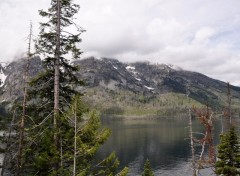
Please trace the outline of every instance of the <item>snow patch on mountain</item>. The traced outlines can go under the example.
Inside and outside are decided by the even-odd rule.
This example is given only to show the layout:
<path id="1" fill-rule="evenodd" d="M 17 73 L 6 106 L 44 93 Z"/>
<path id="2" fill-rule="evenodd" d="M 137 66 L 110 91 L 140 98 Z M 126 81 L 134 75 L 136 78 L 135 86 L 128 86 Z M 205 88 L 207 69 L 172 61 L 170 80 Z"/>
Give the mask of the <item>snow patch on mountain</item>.
<path id="1" fill-rule="evenodd" d="M 126 66 L 126 69 L 129 70 L 135 70 L 135 67 L 131 66 Z"/>
<path id="2" fill-rule="evenodd" d="M 4 73 L 4 68 L 8 65 L 5 63 L 1 63 L 0 66 L 0 87 L 2 87 L 5 83 L 5 81 L 7 77 Z"/>
<path id="3" fill-rule="evenodd" d="M 138 72 L 135 71 L 135 67 L 131 66 L 126 66 L 126 68 L 127 70 L 135 75 L 139 74 L 138 73 Z"/>
<path id="4" fill-rule="evenodd" d="M 0 81 L 0 87 L 2 87 L 5 83 L 5 81 L 7 77 L 4 73 L 0 72 L 0 79 L 1 83 Z"/>
<path id="5" fill-rule="evenodd" d="M 154 90 L 154 88 L 150 87 L 149 87 L 145 85 L 144 87 L 148 89 L 149 90 Z"/>

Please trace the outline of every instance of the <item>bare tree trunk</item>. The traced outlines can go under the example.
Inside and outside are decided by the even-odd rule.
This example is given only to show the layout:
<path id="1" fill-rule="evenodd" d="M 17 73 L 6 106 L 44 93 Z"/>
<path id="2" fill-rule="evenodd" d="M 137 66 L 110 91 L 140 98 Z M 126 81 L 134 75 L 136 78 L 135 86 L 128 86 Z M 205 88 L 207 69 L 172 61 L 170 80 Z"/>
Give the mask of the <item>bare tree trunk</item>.
<path id="1" fill-rule="evenodd" d="M 232 125 L 232 119 L 231 114 L 232 116 L 231 111 L 231 96 L 230 85 L 228 82 L 228 95 L 227 93 L 228 99 L 228 118 L 230 118 L 226 120 L 229 120 L 229 128 L 230 130 L 230 126 Z"/>
<path id="2" fill-rule="evenodd" d="M 224 112 L 224 131 L 228 131 L 229 130 L 232 123 L 232 119 L 231 114 L 232 116 L 231 111 L 231 98 L 230 85 L 231 84 L 227 83 L 227 106 Z"/>
<path id="3" fill-rule="evenodd" d="M 73 176 L 76 176 L 76 163 L 77 149 L 77 113 L 76 115 L 77 107 L 77 102 L 75 99 L 75 102 L 74 107 L 75 105 L 74 110 L 74 127 L 75 131 L 74 136 L 74 159 L 73 172 Z"/>
<path id="4" fill-rule="evenodd" d="M 60 17 L 61 13 L 61 4 L 60 0 L 57 0 L 57 15 L 56 34 L 56 44 L 55 59 L 54 68 L 55 72 L 54 77 L 54 115 L 53 119 L 54 133 L 54 146 L 55 144 L 56 148 L 59 148 L 58 129 L 59 108 L 59 80 L 60 74 L 59 69 L 59 65 L 61 53 L 60 48 L 60 32 L 61 21 Z M 54 170 L 58 170 L 59 166 L 59 163 L 56 163 L 54 167 Z"/>
<path id="5" fill-rule="evenodd" d="M 224 131 L 223 118 L 221 114 L 221 116 L 221 133 L 222 135 Z"/>
<path id="6" fill-rule="evenodd" d="M 189 116 L 188 114 L 189 118 L 189 133 L 191 144 L 192 159 L 192 164 L 193 174 L 191 175 L 196 176 L 196 167 L 195 154 L 194 143 L 193 138 L 192 123 L 191 111 L 189 107 Z"/>
<path id="7" fill-rule="evenodd" d="M 57 119 L 59 115 L 59 78 L 60 74 L 59 71 L 60 53 L 60 0 L 57 0 L 57 27 L 56 32 L 57 30 L 56 37 L 56 46 L 55 61 L 54 70 L 55 68 L 54 83 L 54 123 L 55 131 L 57 128 Z M 57 137 L 55 134 L 54 141 L 56 145 L 57 143 Z"/>
<path id="8" fill-rule="evenodd" d="M 61 161 L 60 165 L 62 168 L 63 164 L 63 144 L 62 139 L 61 137 L 60 144 L 60 155 Z"/>
<path id="9" fill-rule="evenodd" d="M 203 141 L 200 155 L 198 162 L 199 162 L 196 169 L 196 175 L 198 176 L 201 168 L 202 166 L 201 162 L 203 161 L 203 155 L 205 151 L 206 140 L 205 140 L 207 136 L 207 130 L 204 137 L 204 141 Z"/>
<path id="10" fill-rule="evenodd" d="M 16 175 L 19 176 L 21 175 L 22 169 L 22 154 L 23 150 L 24 132 L 24 128 L 25 124 L 24 123 L 26 115 L 27 96 L 28 78 L 29 73 L 29 69 L 31 53 L 31 49 L 32 31 L 32 24 L 31 22 L 30 27 L 29 41 L 28 46 L 28 53 L 26 66 L 24 78 L 25 85 L 24 86 L 23 106 L 22 112 L 22 116 L 21 121 L 19 127 L 19 144 L 17 156 L 17 164 Z"/>
<path id="11" fill-rule="evenodd" d="M 203 156 L 205 149 L 206 140 L 204 140 L 203 144 L 202 142 L 202 146 L 201 153 L 199 159 L 201 162 L 203 160 Z M 204 137 L 205 138 L 206 138 L 208 134 L 207 130 L 206 133 Z"/>

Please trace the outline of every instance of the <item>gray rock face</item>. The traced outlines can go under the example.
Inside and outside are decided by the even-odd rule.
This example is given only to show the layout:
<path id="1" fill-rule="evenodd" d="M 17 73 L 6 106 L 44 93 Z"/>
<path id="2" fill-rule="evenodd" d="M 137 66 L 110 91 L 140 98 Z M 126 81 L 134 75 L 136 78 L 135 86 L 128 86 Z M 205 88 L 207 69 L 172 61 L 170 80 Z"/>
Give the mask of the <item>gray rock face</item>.
<path id="1" fill-rule="evenodd" d="M 1 86 L 1 90 L 0 101 L 2 102 L 6 101 L 7 102 L 11 102 L 15 100 L 23 95 L 24 79 L 25 72 L 27 63 L 27 60 L 28 59 L 24 58 L 19 60 L 11 62 L 11 63 L 4 66 L 1 65 L 0 67 L 6 77 L 5 81 L 3 82 Z M 29 72 L 29 77 L 31 78 L 37 75 L 42 69 L 42 63 L 40 57 L 33 57 L 30 59 Z"/>
<path id="2" fill-rule="evenodd" d="M 122 89 L 129 90 L 133 92 L 142 92 L 145 94 L 162 94 L 170 92 L 174 92 L 178 93 L 187 94 L 192 98 L 202 103 L 206 103 L 213 104 L 219 102 L 219 96 L 223 94 L 226 95 L 227 89 L 227 83 L 210 78 L 202 74 L 194 72 L 186 71 L 179 68 L 175 68 L 171 65 L 159 64 L 151 64 L 148 62 L 140 62 L 128 64 L 119 62 L 118 60 L 103 58 L 99 60 L 92 57 L 87 59 L 76 61 L 74 63 L 80 66 L 80 71 L 77 73 L 80 78 L 85 80 L 87 86 L 92 87 L 101 86 L 111 90 Z M 233 97 L 240 98 L 240 87 L 231 86 L 231 93 Z"/>
<path id="3" fill-rule="evenodd" d="M 150 64 L 149 62 L 123 63 L 117 60 L 104 58 L 98 59 L 92 57 L 82 60 L 74 61 L 73 64 L 79 65 L 80 69 L 76 74 L 79 78 L 85 81 L 86 87 L 99 87 L 114 91 L 121 90 L 125 90 L 137 93 L 141 93 L 152 96 L 172 92 L 187 94 L 192 98 L 202 103 L 206 103 L 206 102 L 214 104 L 219 102 L 221 95 L 226 95 L 227 89 L 227 84 L 221 81 L 216 80 L 199 73 L 187 71 L 169 65 L 161 64 Z M 0 101 L 12 101 L 22 95 L 24 82 L 23 77 L 25 71 L 26 59 L 22 59 L 13 62 L 4 67 L 0 65 L 0 69 L 7 77 L 0 89 Z M 43 69 L 40 57 L 35 57 L 31 59 L 30 70 L 29 76 L 34 77 Z M 233 97 L 240 98 L 240 87 L 231 86 L 231 93 Z"/>

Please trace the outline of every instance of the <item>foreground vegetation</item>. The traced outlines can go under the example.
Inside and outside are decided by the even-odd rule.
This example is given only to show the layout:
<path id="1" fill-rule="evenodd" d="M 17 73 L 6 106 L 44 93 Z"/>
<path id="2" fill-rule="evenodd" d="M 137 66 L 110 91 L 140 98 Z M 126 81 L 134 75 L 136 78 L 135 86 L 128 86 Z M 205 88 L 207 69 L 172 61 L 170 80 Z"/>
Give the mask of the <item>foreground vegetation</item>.
<path id="1" fill-rule="evenodd" d="M 118 169 L 119 161 L 114 153 L 109 154 L 104 160 L 98 161 L 95 157 L 96 153 L 101 145 L 106 141 L 110 134 L 110 130 L 101 127 L 99 114 L 93 110 L 92 106 L 86 106 L 81 97 L 81 93 L 76 91 L 76 87 L 83 84 L 74 74 L 79 68 L 70 64 L 70 59 L 78 59 L 82 51 L 77 47 L 81 41 L 80 34 L 85 31 L 74 22 L 74 16 L 78 11 L 80 7 L 71 0 L 52 0 L 50 6 L 46 11 L 42 10 L 39 11 L 40 16 L 45 18 L 44 22 L 40 23 L 40 32 L 35 44 L 36 53 L 30 52 L 31 46 L 32 31 L 30 30 L 27 60 L 23 77 L 25 82 L 23 93 L 23 97 L 14 102 L 11 111 L 12 117 L 9 127 L 6 145 L 6 150 L 1 175 L 42 175 L 47 176 L 72 175 L 74 176 L 79 175 L 83 176 L 92 175 L 114 175 L 123 176 L 127 174 L 128 170 L 126 167 L 122 170 Z M 44 70 L 38 76 L 29 81 L 28 75 L 31 70 L 29 67 L 32 56 L 37 53 L 44 56 L 43 63 Z M 72 25 L 77 29 L 73 32 L 68 30 Z M 12 132 L 16 133 L 13 136 Z"/>
<path id="2" fill-rule="evenodd" d="M 236 129 L 232 126 L 230 129 L 230 130 L 223 134 L 221 134 L 220 143 L 218 146 L 218 156 L 217 154 L 218 159 L 216 162 L 215 166 L 216 170 L 216 174 L 220 175 L 231 176 L 236 175 L 236 176 L 240 174 L 240 170 L 239 172 L 240 166 L 240 144 Z"/>

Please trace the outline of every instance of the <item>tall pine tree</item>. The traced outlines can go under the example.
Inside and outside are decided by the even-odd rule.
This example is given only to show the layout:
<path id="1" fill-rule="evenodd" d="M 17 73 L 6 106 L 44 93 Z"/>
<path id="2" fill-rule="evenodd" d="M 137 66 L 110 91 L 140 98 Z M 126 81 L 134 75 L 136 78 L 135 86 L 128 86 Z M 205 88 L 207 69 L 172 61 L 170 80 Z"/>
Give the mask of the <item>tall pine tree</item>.
<path id="1" fill-rule="evenodd" d="M 40 32 L 39 37 L 36 43 L 36 51 L 44 57 L 43 63 L 45 71 L 37 78 L 33 81 L 33 85 L 44 86 L 36 91 L 40 95 L 39 99 L 40 98 L 44 97 L 51 105 L 54 109 L 54 122 L 56 126 L 57 120 L 55 116 L 58 116 L 59 112 L 66 104 L 66 102 L 70 103 L 71 98 L 76 92 L 72 86 L 80 83 L 74 74 L 78 69 L 77 67 L 70 64 L 70 59 L 79 59 L 81 52 L 77 45 L 81 42 L 80 35 L 83 31 L 80 27 L 75 24 L 73 20 L 74 15 L 78 12 L 80 5 L 74 4 L 72 0 L 51 0 L 51 7 L 46 11 L 40 10 L 40 16 L 47 18 L 47 21 L 43 23 L 40 23 Z M 70 33 L 67 29 L 72 25 L 77 26 L 76 34 Z"/>
<path id="2" fill-rule="evenodd" d="M 105 129 L 101 129 L 99 117 L 96 113 L 90 112 L 83 104 L 79 102 L 78 98 L 72 99 L 77 93 L 75 87 L 81 83 L 74 74 L 79 69 L 72 65 L 65 56 L 71 55 L 73 59 L 77 59 L 81 53 L 77 46 L 81 40 L 79 37 L 83 31 L 79 26 L 76 35 L 66 30 L 72 25 L 77 26 L 73 21 L 73 16 L 79 11 L 79 5 L 74 4 L 71 0 L 52 0 L 51 7 L 46 11 L 41 10 L 40 15 L 47 18 L 47 21 L 41 24 L 40 34 L 36 44 L 36 49 L 38 53 L 44 56 L 43 62 L 45 70 L 31 82 L 32 88 L 31 94 L 32 98 L 30 102 L 29 111 L 28 131 L 28 145 L 25 151 L 26 160 L 25 161 L 24 174 L 29 175 L 82 175 L 82 176 L 94 174 L 105 176 L 106 175 L 114 175 L 119 162 L 114 154 L 112 154 L 94 167 L 93 159 L 100 145 L 103 144 L 110 134 L 109 130 Z M 127 167 L 118 174 L 124 176 L 127 172 Z M 86 114 L 87 119 L 83 120 L 83 114 Z"/>
<path id="3" fill-rule="evenodd" d="M 30 135 L 31 144 L 28 153 L 34 150 L 36 151 L 32 157 L 32 163 L 35 163 L 36 170 L 43 169 L 47 173 L 58 176 L 60 167 L 62 166 L 61 149 L 61 131 L 60 131 L 62 123 L 64 122 L 61 117 L 61 112 L 68 108 L 71 101 L 71 98 L 76 92 L 74 88 L 81 83 L 74 74 L 78 69 L 78 68 L 70 64 L 70 59 L 79 59 L 81 52 L 77 45 L 81 42 L 80 35 L 84 30 L 73 22 L 74 16 L 79 10 L 79 5 L 75 4 L 72 0 L 52 0 L 50 8 L 46 11 L 42 10 L 39 11 L 41 16 L 46 18 L 45 22 L 40 23 L 40 33 L 36 43 L 36 52 L 44 57 L 43 62 L 45 70 L 36 78 L 30 83 L 34 88 L 31 93 L 32 97 L 31 114 L 35 126 L 30 128 L 30 132 L 28 133 L 36 134 L 34 137 Z M 77 27 L 74 33 L 68 30 L 71 25 Z M 50 162 L 45 162 L 45 158 L 51 158 Z"/>

